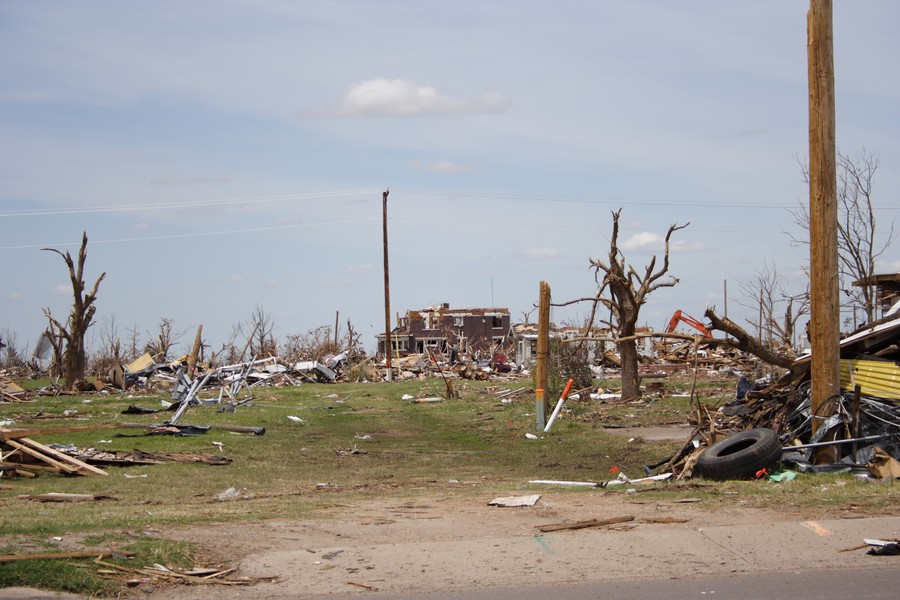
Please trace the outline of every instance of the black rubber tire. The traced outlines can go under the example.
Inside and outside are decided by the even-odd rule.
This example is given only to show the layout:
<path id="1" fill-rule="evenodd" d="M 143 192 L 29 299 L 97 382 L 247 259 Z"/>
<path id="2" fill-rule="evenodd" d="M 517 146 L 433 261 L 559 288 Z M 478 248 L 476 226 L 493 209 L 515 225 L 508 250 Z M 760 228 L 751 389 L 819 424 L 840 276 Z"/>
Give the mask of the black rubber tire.
<path id="1" fill-rule="evenodd" d="M 720 480 L 753 478 L 760 469 L 769 469 L 779 462 L 782 452 L 782 447 L 774 430 L 766 428 L 754 428 L 734 434 L 711 445 L 698 456 L 696 465 L 698 473 L 705 478 Z"/>

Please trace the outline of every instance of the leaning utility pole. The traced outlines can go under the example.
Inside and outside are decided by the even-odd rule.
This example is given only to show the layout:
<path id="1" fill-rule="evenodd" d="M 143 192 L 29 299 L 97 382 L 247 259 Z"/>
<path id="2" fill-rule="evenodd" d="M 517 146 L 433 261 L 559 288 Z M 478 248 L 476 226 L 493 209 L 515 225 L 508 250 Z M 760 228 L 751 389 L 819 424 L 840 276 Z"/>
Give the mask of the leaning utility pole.
<path id="1" fill-rule="evenodd" d="M 383 192 L 383 245 L 384 267 L 384 285 L 385 307 L 385 336 L 386 380 L 392 382 L 391 348 L 392 342 L 390 308 L 389 273 L 388 248 L 387 207 L 387 200 L 389 193 L 389 189 Z"/>
<path id="2" fill-rule="evenodd" d="M 810 231 L 811 311 L 810 329 L 811 339 L 811 378 L 812 430 L 814 434 L 827 417 L 833 415 L 836 407 L 829 399 L 840 392 L 840 321 L 837 232 L 836 155 L 832 0 L 811 0 L 808 16 L 808 47 L 810 179 Z M 834 462 L 836 455 L 833 446 L 820 449 L 816 454 L 814 462 Z"/>

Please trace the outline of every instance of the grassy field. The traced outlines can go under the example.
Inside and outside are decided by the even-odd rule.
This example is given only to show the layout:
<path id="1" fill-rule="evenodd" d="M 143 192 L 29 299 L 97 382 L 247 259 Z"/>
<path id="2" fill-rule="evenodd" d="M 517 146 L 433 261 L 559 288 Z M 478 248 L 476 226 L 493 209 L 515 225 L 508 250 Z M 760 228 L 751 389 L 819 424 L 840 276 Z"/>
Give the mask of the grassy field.
<path id="1" fill-rule="evenodd" d="M 374 494 L 407 497 L 452 485 L 456 494 L 481 494 L 527 488 L 529 479 L 606 481 L 613 466 L 632 477 L 643 476 L 643 465 L 659 462 L 681 446 L 679 442 L 653 442 L 611 434 L 610 427 L 686 424 L 690 417 L 689 381 L 666 380 L 664 393 L 632 404 L 609 404 L 588 400 L 571 401 L 549 433 L 537 433 L 533 389 L 530 379 L 507 383 L 455 381 L 459 398 L 419 404 L 403 398 L 441 397 L 445 384 L 438 378 L 423 381 L 357 384 L 310 384 L 293 387 L 254 388 L 254 400 L 225 413 L 214 402 L 191 408 L 178 422 L 212 427 L 206 434 L 192 436 L 146 435 L 142 428 L 89 429 L 34 435 L 35 441 L 87 448 L 197 453 L 225 456 L 231 464 L 170 463 L 148 466 L 107 467 L 108 476 L 72 477 L 43 473 L 38 478 L 0 478 L 0 551 L 9 553 L 61 550 L 56 538 L 78 537 L 84 545 L 111 546 L 136 553 L 129 566 L 165 561 L 173 566 L 189 566 L 200 549 L 156 539 L 140 539 L 139 532 L 154 525 L 181 524 L 314 516 L 317 510 L 337 502 L 348 504 Z M 46 430 L 127 423 L 160 424 L 174 415 L 165 411 L 149 415 L 122 415 L 129 405 L 158 409 L 168 395 L 94 394 L 82 396 L 42 397 L 28 403 L 0 404 L 0 420 L 15 420 L 16 427 Z M 114 593 L 122 578 L 103 579 L 73 561 L 36 560 L 0 563 L 0 586 L 28 585 L 100 595 Z M 821 502 L 820 486 L 837 482 L 839 476 L 810 476 L 776 492 L 764 482 L 726 482 L 704 487 L 703 494 L 746 494 L 753 504 Z M 897 502 L 889 486 L 864 486 L 845 476 L 838 494 L 829 500 L 877 513 Z M 727 378 L 701 381 L 698 389 L 704 402 L 716 405 L 732 397 L 735 382 Z M 108 498 L 86 502 L 35 502 L 21 496 L 52 492 L 96 495 Z M 265 427 L 265 435 L 240 434 L 217 430 L 216 426 Z M 222 502 L 217 497 L 230 488 L 250 501 Z M 662 493 L 697 495 L 696 485 L 686 492 L 675 482 Z"/>

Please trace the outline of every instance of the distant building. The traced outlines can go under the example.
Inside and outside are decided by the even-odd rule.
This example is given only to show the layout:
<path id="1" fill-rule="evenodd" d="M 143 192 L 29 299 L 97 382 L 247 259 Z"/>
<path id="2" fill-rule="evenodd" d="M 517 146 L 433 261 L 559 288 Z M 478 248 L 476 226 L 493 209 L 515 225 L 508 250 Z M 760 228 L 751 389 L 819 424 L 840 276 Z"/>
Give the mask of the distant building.
<path id="1" fill-rule="evenodd" d="M 856 287 L 860 287 L 866 285 L 871 285 L 875 287 L 875 296 L 874 300 L 876 311 L 875 316 L 876 320 L 880 316 L 887 316 L 891 308 L 900 301 L 900 273 L 874 275 L 860 281 L 855 281 L 851 284 Z"/>
<path id="2" fill-rule="evenodd" d="M 401 317 L 397 326 L 391 333 L 391 351 L 400 354 L 412 353 L 423 354 L 430 353 L 448 355 L 453 352 L 462 353 L 490 355 L 495 351 L 504 347 L 508 343 L 510 334 L 510 314 L 507 308 L 479 308 L 451 309 L 449 304 L 445 303 L 438 307 L 431 307 L 416 311 L 408 311 L 405 317 Z M 385 354 L 385 334 L 381 333 L 377 337 L 379 354 Z"/>

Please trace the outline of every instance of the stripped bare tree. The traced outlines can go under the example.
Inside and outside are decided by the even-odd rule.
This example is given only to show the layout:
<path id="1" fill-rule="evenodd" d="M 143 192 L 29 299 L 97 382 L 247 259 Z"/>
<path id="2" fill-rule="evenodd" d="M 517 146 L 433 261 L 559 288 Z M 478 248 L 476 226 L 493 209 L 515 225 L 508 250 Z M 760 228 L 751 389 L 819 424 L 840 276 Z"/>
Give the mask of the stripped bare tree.
<path id="1" fill-rule="evenodd" d="M 762 267 L 749 278 L 741 282 L 743 298 L 738 300 L 739 304 L 752 310 L 754 314 L 746 320 L 756 330 L 759 341 L 764 344 L 793 346 L 794 340 L 797 322 L 809 311 L 809 297 L 808 290 L 798 294 L 790 294 L 787 290 L 787 280 L 783 274 L 779 272 L 776 265 L 764 262 Z"/>
<path id="2" fill-rule="evenodd" d="M 892 219 L 887 235 L 876 232 L 876 218 L 873 197 L 874 179 L 880 164 L 879 157 L 863 149 L 855 159 L 840 153 L 837 158 L 838 242 L 838 255 L 842 289 L 846 299 L 844 306 L 851 309 L 861 309 L 869 323 L 875 320 L 875 261 L 889 248 L 894 236 L 894 223 Z M 807 204 L 802 203 L 792 212 L 796 224 L 805 231 L 809 232 L 809 214 Z M 808 244 L 810 239 L 791 235 L 792 242 L 799 244 Z M 809 184 L 809 166 L 801 165 L 805 181 Z"/>
<path id="3" fill-rule="evenodd" d="M 255 309 L 246 324 L 250 331 L 249 344 L 251 357 L 262 358 L 277 356 L 277 345 L 273 333 L 275 325 L 271 315 L 265 311 L 261 305 L 256 305 Z"/>
<path id="4" fill-rule="evenodd" d="M 638 368 L 637 340 L 635 336 L 640 307 L 646 302 L 648 295 L 661 287 L 673 287 L 678 283 L 678 279 L 668 274 L 669 264 L 670 239 L 673 233 L 688 226 L 674 224 L 670 226 L 664 239 L 664 252 L 662 265 L 657 268 L 657 258 L 654 254 L 641 274 L 627 263 L 618 245 L 619 225 L 621 209 L 612 213 L 613 227 L 607 261 L 591 257 L 590 262 L 598 288 L 594 298 L 581 299 L 572 302 L 589 301 L 594 304 L 588 321 L 590 327 L 597 323 L 615 332 L 618 339 L 617 345 L 620 353 L 622 380 L 622 398 L 637 398 L 641 396 Z M 599 317 L 597 308 L 602 306 L 608 310 L 608 318 Z"/>
<path id="5" fill-rule="evenodd" d="M 42 250 L 53 252 L 62 257 L 68 269 L 73 295 L 73 303 L 67 320 L 63 323 L 54 318 L 49 308 L 44 308 L 44 314 L 50 325 L 47 332 L 60 341 L 65 341 L 65 348 L 62 359 L 63 363 L 63 375 L 67 388 L 71 390 L 78 389 L 84 382 L 87 363 L 85 348 L 85 337 L 96 311 L 95 303 L 99 286 L 106 273 L 102 273 L 94 284 L 90 292 L 86 292 L 84 280 L 84 265 L 86 260 L 87 234 L 83 231 L 83 237 L 76 263 L 68 251 L 64 253 L 54 248 L 43 248 Z"/>
<path id="6" fill-rule="evenodd" d="M 183 336 L 184 332 L 176 332 L 174 329 L 174 320 L 170 318 L 162 317 L 158 324 L 158 330 L 155 336 L 151 336 L 145 347 L 145 351 L 153 356 L 154 360 L 158 362 L 165 362 L 169 360 L 171 351 L 174 346 Z"/>

